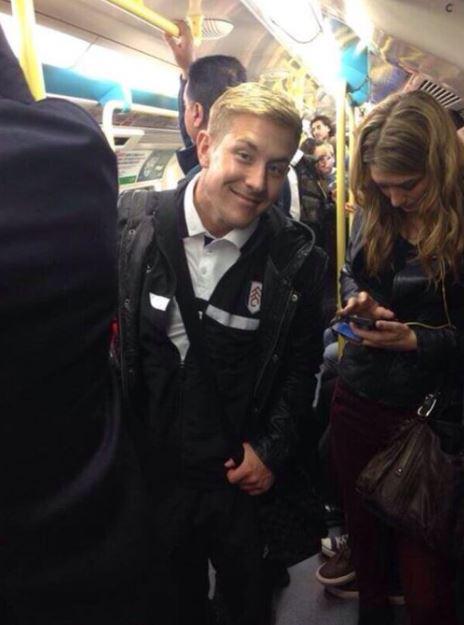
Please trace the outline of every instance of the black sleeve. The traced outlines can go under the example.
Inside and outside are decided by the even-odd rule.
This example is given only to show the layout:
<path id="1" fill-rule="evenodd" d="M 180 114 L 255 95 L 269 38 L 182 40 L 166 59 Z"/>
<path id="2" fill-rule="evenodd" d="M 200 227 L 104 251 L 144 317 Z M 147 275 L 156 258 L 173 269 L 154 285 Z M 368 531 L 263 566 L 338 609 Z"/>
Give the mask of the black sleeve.
<path id="1" fill-rule="evenodd" d="M 3 31 L 0 26 L 0 98 L 15 100 L 19 102 L 28 103 L 33 102 L 34 100 L 19 64 L 10 47 Z"/>
<path id="2" fill-rule="evenodd" d="M 184 120 L 185 107 L 184 102 L 184 94 L 187 82 L 186 80 L 181 77 L 180 80 L 180 86 L 179 90 L 178 97 L 179 126 L 183 142 L 185 147 L 192 147 L 193 143 L 187 131 Z"/>

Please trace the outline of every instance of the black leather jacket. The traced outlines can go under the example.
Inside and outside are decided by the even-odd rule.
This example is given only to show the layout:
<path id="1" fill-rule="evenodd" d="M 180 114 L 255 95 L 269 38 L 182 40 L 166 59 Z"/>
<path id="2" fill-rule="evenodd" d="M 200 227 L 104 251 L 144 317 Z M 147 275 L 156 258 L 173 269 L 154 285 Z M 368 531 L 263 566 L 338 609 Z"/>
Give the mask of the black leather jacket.
<path id="1" fill-rule="evenodd" d="M 411 407 L 419 405 L 426 395 L 445 383 L 448 388 L 452 387 L 453 401 L 460 402 L 462 382 L 462 350 L 464 330 L 464 282 L 463 273 L 457 282 L 448 275 L 445 281 L 446 302 L 453 327 L 434 329 L 446 324 L 447 320 L 442 288 L 431 285 L 417 259 L 408 260 L 404 268 L 394 274 L 391 292 L 378 280 L 366 275 L 363 256 L 362 217 L 360 212 L 355 219 L 344 265 L 340 278 L 342 301 L 346 302 L 349 297 L 358 291 L 366 291 L 382 305 L 393 310 L 400 322 L 414 322 L 422 324 L 413 326 L 418 342 L 417 352 L 405 352 L 379 349 L 347 344 L 340 366 L 340 376 L 354 392 L 389 405 Z"/>
<path id="2" fill-rule="evenodd" d="M 289 455 L 295 441 L 298 419 L 308 417 L 315 389 L 315 374 L 318 369 L 322 352 L 321 338 L 322 328 L 321 305 L 326 262 L 325 254 L 314 246 L 314 236 L 310 229 L 285 217 L 273 207 L 262 217 L 266 222 L 271 236 L 270 251 L 265 273 L 260 332 L 260 362 L 254 388 L 250 417 L 257 426 L 253 429 L 259 433 L 251 443 L 263 462 L 274 470 L 278 470 Z M 176 279 L 165 254 L 156 193 L 139 192 L 124 194 L 119 203 L 122 232 L 120 262 L 120 325 L 122 378 L 129 409 L 137 417 L 143 408 L 140 404 L 142 381 L 138 328 L 141 289 L 144 271 L 162 271 L 166 277 L 167 292 L 175 293 Z"/>

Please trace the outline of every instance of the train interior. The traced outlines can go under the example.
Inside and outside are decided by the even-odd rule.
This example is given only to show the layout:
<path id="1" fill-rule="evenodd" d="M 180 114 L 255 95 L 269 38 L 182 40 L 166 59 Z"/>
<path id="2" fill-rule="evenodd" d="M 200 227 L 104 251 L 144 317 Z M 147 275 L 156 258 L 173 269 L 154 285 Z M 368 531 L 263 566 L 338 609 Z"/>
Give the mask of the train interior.
<path id="1" fill-rule="evenodd" d="M 120 190 L 142 187 L 172 188 L 182 176 L 174 154 L 183 143 L 178 129 L 177 96 L 179 85 L 179 71 L 163 38 L 163 30 L 152 22 L 153 15 L 173 20 L 190 19 L 196 39 L 198 56 L 220 53 L 238 57 L 246 67 L 250 78 L 284 90 L 294 98 L 307 122 L 318 112 L 340 120 L 347 117 L 346 108 L 354 110 L 354 117 L 392 92 L 414 89 L 427 91 L 464 120 L 464 56 L 462 52 L 462 34 L 464 30 L 464 1 L 456 0 L 294 0 L 290 5 L 280 0 L 130 0 L 121 3 L 107 0 L 35 0 L 35 41 L 42 65 L 46 94 L 71 99 L 84 107 L 98 120 L 118 156 Z M 315 556 L 291 568 L 291 584 L 282 590 L 275 604 L 275 625 L 348 625 L 356 622 L 356 602 L 326 596 L 314 576 L 321 556 Z M 19 49 L 19 36 L 12 13 L 12 2 L 0 0 L 0 21 L 14 49 Z M 403 608 L 397 608 L 399 624 L 404 622 Z M 345 105 L 345 110 L 339 111 L 340 94 Z M 337 163 L 344 159 L 337 150 Z"/>

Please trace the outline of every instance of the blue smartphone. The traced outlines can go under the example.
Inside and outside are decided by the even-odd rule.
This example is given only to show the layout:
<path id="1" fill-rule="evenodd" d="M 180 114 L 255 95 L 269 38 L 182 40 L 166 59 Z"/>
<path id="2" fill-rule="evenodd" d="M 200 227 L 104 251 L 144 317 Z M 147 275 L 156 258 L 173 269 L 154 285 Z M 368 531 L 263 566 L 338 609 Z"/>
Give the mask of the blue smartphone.
<path id="1" fill-rule="evenodd" d="M 361 343 L 363 339 L 354 333 L 347 321 L 337 321 L 330 327 L 334 332 L 342 336 L 348 340 L 357 343 Z"/>
<path id="2" fill-rule="evenodd" d="M 376 321 L 370 318 L 367 318 L 356 315 L 349 315 L 338 319 L 343 322 L 350 322 L 362 329 L 369 330 L 376 330 Z"/>

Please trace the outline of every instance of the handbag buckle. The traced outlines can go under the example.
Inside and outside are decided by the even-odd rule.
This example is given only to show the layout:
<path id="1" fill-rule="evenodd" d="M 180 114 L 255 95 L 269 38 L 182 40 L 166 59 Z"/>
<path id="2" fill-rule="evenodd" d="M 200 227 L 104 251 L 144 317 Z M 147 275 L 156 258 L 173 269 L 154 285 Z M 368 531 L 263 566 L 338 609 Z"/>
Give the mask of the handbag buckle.
<path id="1" fill-rule="evenodd" d="M 427 394 L 422 404 L 418 407 L 417 413 L 420 417 L 425 418 L 429 417 L 435 408 L 438 401 L 438 394 Z"/>

